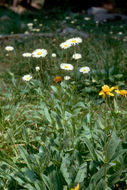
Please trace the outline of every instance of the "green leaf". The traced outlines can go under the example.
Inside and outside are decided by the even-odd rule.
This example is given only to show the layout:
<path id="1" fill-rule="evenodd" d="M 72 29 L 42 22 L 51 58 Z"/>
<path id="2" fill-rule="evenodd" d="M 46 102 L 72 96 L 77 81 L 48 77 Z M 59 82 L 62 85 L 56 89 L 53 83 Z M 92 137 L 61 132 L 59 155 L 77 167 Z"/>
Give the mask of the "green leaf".
<path id="1" fill-rule="evenodd" d="M 58 94 L 58 90 L 55 86 L 51 86 L 52 90 L 57 94 Z"/>
<path id="2" fill-rule="evenodd" d="M 30 184 L 26 184 L 23 186 L 29 190 L 35 190 L 35 188 Z"/>
<path id="3" fill-rule="evenodd" d="M 94 183 L 92 182 L 94 182 L 95 187 L 98 182 L 99 184 L 99 181 L 103 178 L 105 174 L 105 170 L 109 171 L 107 170 L 111 167 L 106 165 L 102 168 L 99 168 L 98 172 L 95 173 L 92 177 L 90 181 L 90 185 Z"/>
<path id="4" fill-rule="evenodd" d="M 116 135 L 114 131 L 113 131 L 112 135 L 110 139 L 106 145 L 106 150 L 105 148 L 106 152 L 106 157 L 108 161 L 110 161 L 115 153 L 118 146 L 120 142 L 120 140 Z"/>
<path id="5" fill-rule="evenodd" d="M 105 190 L 105 183 L 104 179 L 101 179 L 97 185 L 95 186 L 95 190 Z"/>
<path id="6" fill-rule="evenodd" d="M 44 113 L 47 120 L 51 123 L 52 122 L 48 109 L 46 105 L 44 108 Z"/>
<path id="7" fill-rule="evenodd" d="M 85 177 L 86 177 L 87 171 L 87 163 L 85 163 L 81 165 L 79 169 L 74 182 L 76 183 L 74 184 L 77 184 L 83 182 Z"/>
<path id="8" fill-rule="evenodd" d="M 47 188 L 46 189 L 48 188 L 48 190 L 54 190 L 53 186 L 50 181 L 50 180 L 46 175 L 42 174 L 41 177 L 44 182 L 44 184 L 45 184 Z"/>
<path id="9" fill-rule="evenodd" d="M 104 190 L 113 190 L 109 187 L 105 187 L 107 188 Z"/>
<path id="10" fill-rule="evenodd" d="M 14 162 L 6 153 L 0 152 L 0 160 L 4 162 L 4 163 L 8 165 L 12 168 L 17 171 L 18 169 L 18 168 Z"/>
<path id="11" fill-rule="evenodd" d="M 37 190 L 43 190 L 41 189 L 46 190 L 46 187 L 41 183 L 40 185 L 39 181 L 34 181 L 36 182 L 33 182 L 36 189 Z"/>
<path id="12" fill-rule="evenodd" d="M 33 170 L 32 165 L 29 154 L 27 152 L 23 147 L 20 146 L 18 147 L 21 154 L 21 156 L 24 160 L 30 170 L 32 170 L 32 168 Z"/>
<path id="13" fill-rule="evenodd" d="M 86 145 L 90 152 L 90 154 L 93 160 L 97 159 L 96 158 L 96 154 L 94 150 L 94 147 L 93 147 L 91 142 L 85 137 L 82 135 L 83 138 L 82 139 L 83 141 Z"/>
<path id="14" fill-rule="evenodd" d="M 62 163 L 60 169 L 61 172 L 67 184 L 70 185 L 71 183 L 71 179 L 68 171 L 66 162 L 67 162 L 66 158 L 63 158 Z"/>

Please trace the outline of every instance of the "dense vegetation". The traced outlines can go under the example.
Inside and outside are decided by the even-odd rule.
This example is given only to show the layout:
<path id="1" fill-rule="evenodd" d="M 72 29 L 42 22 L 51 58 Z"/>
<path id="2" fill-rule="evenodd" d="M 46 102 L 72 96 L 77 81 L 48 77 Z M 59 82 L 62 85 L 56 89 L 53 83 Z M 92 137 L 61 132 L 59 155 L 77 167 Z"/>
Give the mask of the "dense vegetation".
<path id="1" fill-rule="evenodd" d="M 26 33 L 24 34 L 34 33 L 31 38 L 27 37 L 7 40 L 2 40 L 0 50 L 0 64 L 4 66 L 3 70 L 0 74 L 0 170 L 0 190 L 7 190 L 69 190 L 72 188 L 75 190 L 127 190 L 127 83 L 127 24 L 123 22 L 105 23 L 100 25 L 83 12 L 79 13 L 66 12 L 60 9 L 53 11 L 34 14 L 17 15 L 7 10 L 3 10 L 0 16 L 6 14 L 11 19 L 7 20 L 0 20 L 0 34 Z M 88 32 L 89 38 L 79 38 L 75 43 L 73 37 L 80 37 L 77 35 L 61 35 L 55 32 L 58 29 L 69 27 L 68 26 L 78 30 Z M 51 37 L 41 37 L 33 35 L 41 32 L 49 32 L 54 35 Z M 64 42 L 71 47 L 64 49 L 67 46 L 59 45 Z M 70 46 L 68 39 L 73 40 Z M 67 63 L 72 65 L 60 65 L 63 63 Z M 86 67 L 81 73 L 81 67 Z M 75 52 L 79 54 L 74 56 Z M 31 54 L 23 54 L 27 52 Z"/>

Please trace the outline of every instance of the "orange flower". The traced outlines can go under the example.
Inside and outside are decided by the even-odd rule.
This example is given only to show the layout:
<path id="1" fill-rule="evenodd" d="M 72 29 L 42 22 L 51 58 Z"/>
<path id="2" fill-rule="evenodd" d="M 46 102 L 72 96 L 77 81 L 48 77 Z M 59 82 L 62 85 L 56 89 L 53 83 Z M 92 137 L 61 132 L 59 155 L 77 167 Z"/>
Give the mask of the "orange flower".
<path id="1" fill-rule="evenodd" d="M 102 85 L 102 89 L 99 93 L 100 96 L 101 94 L 104 100 L 106 96 L 106 95 L 113 96 L 115 95 L 112 93 L 111 92 L 118 87 L 111 87 L 110 89 L 108 85 L 104 85 L 103 87 Z"/>
<path id="2" fill-rule="evenodd" d="M 62 77 L 61 76 L 57 76 L 52 80 L 57 83 L 62 81 Z"/>
<path id="3" fill-rule="evenodd" d="M 127 90 L 115 90 L 115 92 L 125 97 L 127 96 Z"/>
<path id="4" fill-rule="evenodd" d="M 71 188 L 71 190 L 79 190 L 79 184 L 76 184 L 78 185 L 74 188 Z"/>

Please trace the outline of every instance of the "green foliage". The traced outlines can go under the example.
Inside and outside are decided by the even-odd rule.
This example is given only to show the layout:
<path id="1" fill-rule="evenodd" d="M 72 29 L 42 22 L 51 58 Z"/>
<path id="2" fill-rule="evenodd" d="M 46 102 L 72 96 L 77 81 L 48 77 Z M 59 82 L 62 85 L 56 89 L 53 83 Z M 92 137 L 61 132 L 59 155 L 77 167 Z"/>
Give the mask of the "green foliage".
<path id="1" fill-rule="evenodd" d="M 105 101 L 98 95 L 102 85 L 107 84 L 110 86 L 114 86 L 118 85 L 120 89 L 122 88 L 126 89 L 126 54 L 127 48 L 125 43 L 121 43 L 120 39 L 116 40 L 108 35 L 109 23 L 96 27 L 92 19 L 89 22 L 86 30 L 90 32 L 91 28 L 95 27 L 95 33 L 91 35 L 91 38 L 84 40 L 80 46 L 75 46 L 76 51 L 82 53 L 82 59 L 78 61 L 72 60 L 72 55 L 74 51 L 73 47 L 66 51 L 59 48 L 59 44 L 71 36 L 57 36 L 52 39 L 46 38 L 37 38 L 18 40 L 13 40 L 8 42 L 16 48 L 14 52 L 7 52 L 3 49 L 7 42 L 3 46 L 0 56 L 1 60 L 7 64 L 13 64 L 7 72 L 1 73 L 0 90 L 0 186 L 0 190 L 19 190 L 69 190 L 79 184 L 79 190 L 114 190 L 120 188 L 126 189 L 127 184 L 127 119 L 126 98 L 114 92 L 114 97 L 107 96 Z M 38 48 L 44 48 L 48 50 L 48 54 L 44 59 L 26 58 L 22 57 L 22 53 L 26 52 L 30 52 Z M 50 20 L 44 21 L 44 27 L 41 31 L 48 30 L 48 26 L 53 32 L 61 23 L 61 18 L 67 16 L 67 13 L 63 13 L 59 17 L 57 26 Z M 72 63 L 75 67 L 74 71 L 66 71 L 60 70 L 60 62 L 65 62 Z M 91 72 L 85 75 L 79 72 L 79 68 L 85 65 L 90 66 Z M 29 82 L 23 81 L 21 77 L 27 73 L 31 74 L 33 78 Z M 77 19 L 77 24 L 82 19 L 82 15 L 72 14 L 72 19 Z M 62 77 L 62 81 L 57 83 L 53 81 L 54 77 L 58 75 Z M 67 81 L 63 79 L 66 74 L 72 77 Z M 37 73 L 34 66 L 40 66 L 41 70 Z M 56 58 L 50 57 L 53 52 L 57 54 Z M 38 26 L 40 20 L 33 22 Z M 105 38 L 102 34 L 102 30 L 107 35 Z M 117 22 L 114 31 L 118 28 Z M 9 33 L 10 29 L 6 32 Z"/>

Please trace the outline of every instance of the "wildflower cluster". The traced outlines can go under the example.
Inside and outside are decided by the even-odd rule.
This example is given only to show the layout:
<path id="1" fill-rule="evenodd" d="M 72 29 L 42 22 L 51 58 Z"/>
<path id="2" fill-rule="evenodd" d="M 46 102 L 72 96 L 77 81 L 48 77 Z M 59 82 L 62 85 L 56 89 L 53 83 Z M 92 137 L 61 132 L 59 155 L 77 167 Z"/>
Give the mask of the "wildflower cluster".
<path id="1" fill-rule="evenodd" d="M 74 45 L 74 46 L 80 43 L 82 43 L 82 39 L 79 37 L 74 37 L 76 38 L 72 38 L 60 44 L 60 46 L 62 49 L 66 49 Z"/>
<path id="2" fill-rule="evenodd" d="M 72 46 L 78 45 L 78 44 L 82 43 L 82 39 L 80 37 L 77 37 L 69 39 L 64 42 L 60 44 L 60 46 L 62 49 L 66 49 Z M 61 69 L 68 70 L 73 70 L 74 68 L 75 67 L 71 64 L 66 63 L 62 63 L 60 66 Z M 79 71 L 83 73 L 84 75 L 84 73 L 88 73 L 90 70 L 90 68 L 86 66 L 85 67 L 81 67 Z M 82 55 L 78 53 L 74 53 L 72 56 L 73 59 L 77 60 L 82 58 Z"/>
<path id="3" fill-rule="evenodd" d="M 105 99 L 107 95 L 112 96 L 113 96 L 115 95 L 111 92 L 115 90 L 115 92 L 125 97 L 127 96 L 127 90 L 118 90 L 118 86 L 112 87 L 111 88 L 107 85 L 103 85 L 105 86 L 102 86 L 102 89 L 99 93 L 99 95 L 102 95 L 102 98 Z"/>

